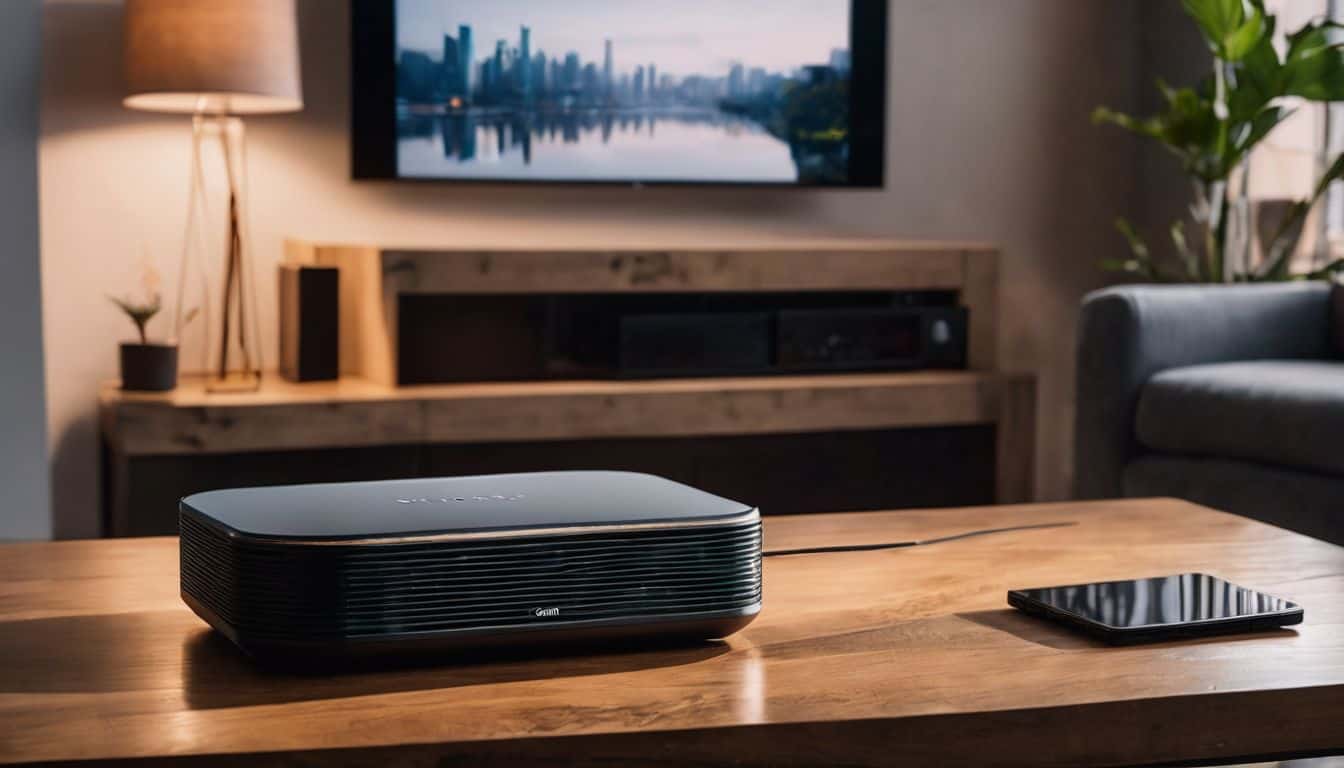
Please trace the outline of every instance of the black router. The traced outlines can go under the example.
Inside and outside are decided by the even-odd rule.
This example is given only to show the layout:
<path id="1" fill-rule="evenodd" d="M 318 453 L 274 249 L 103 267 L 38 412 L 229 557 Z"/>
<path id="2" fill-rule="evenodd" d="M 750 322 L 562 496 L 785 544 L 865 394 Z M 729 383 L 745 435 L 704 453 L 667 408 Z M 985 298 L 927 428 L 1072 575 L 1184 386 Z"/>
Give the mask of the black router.
<path id="1" fill-rule="evenodd" d="M 181 596 L 189 607 L 248 654 L 258 657 L 341 657 L 392 652 L 586 641 L 625 637 L 707 639 L 727 636 L 751 622 L 761 608 L 761 523 L 758 509 L 655 476 L 621 472 L 555 472 L 221 490 L 187 496 L 180 504 Z"/>

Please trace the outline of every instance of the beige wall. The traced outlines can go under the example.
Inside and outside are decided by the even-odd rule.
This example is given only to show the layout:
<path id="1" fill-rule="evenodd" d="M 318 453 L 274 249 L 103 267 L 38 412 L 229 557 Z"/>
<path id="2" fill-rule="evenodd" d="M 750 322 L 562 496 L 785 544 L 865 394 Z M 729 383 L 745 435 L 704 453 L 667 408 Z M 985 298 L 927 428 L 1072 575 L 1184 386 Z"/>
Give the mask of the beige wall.
<path id="1" fill-rule="evenodd" d="M 1138 4 L 1079 0 L 892 0 L 888 188 L 879 192 L 811 192 L 752 190 L 501 188 L 352 183 L 348 179 L 347 112 L 348 26 L 344 1 L 300 0 L 307 110 L 294 116 L 250 120 L 253 233 L 259 256 L 263 308 L 274 305 L 272 270 L 285 235 L 336 241 L 391 241 L 410 244 L 688 239 L 766 237 L 784 233 L 877 235 L 990 240 L 1005 248 L 1002 356 L 1008 366 L 1041 372 L 1039 488 L 1043 498 L 1065 497 L 1069 481 L 1074 316 L 1079 295 L 1102 282 L 1094 264 L 1117 249 L 1109 223 L 1135 196 L 1137 153 L 1129 139 L 1091 129 L 1086 114 L 1098 102 L 1129 106 L 1137 74 Z M 169 285 L 171 260 L 183 223 L 188 138 L 185 120 L 126 112 L 119 106 L 120 8 L 116 0 L 45 0 L 41 162 L 44 306 L 56 529 L 59 536 L 91 535 L 97 531 L 97 448 L 95 404 L 96 382 L 116 375 L 115 344 L 131 330 L 103 297 L 136 286 L 135 257 L 142 245 L 158 253 Z M 273 310 L 264 326 L 274 360 Z"/>

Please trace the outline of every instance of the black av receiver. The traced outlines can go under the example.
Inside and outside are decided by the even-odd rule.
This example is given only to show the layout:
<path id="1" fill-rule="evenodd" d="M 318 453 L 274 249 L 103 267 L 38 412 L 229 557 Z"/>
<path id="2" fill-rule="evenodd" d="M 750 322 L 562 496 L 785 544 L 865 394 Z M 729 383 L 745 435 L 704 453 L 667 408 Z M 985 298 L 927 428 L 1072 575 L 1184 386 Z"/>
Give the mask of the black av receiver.
<path id="1" fill-rule="evenodd" d="M 967 310 L 954 306 L 875 309 L 794 310 L 779 313 L 776 332 L 776 363 L 781 370 L 839 370 L 929 368 L 964 368 L 966 364 Z"/>
<path id="2" fill-rule="evenodd" d="M 530 296 L 403 296 L 399 303 L 400 384 L 569 378 L 619 378 L 754 375 L 800 372 L 899 370 L 966 367 L 968 312 L 950 291 L 858 292 L 830 293 L 739 293 Z"/>

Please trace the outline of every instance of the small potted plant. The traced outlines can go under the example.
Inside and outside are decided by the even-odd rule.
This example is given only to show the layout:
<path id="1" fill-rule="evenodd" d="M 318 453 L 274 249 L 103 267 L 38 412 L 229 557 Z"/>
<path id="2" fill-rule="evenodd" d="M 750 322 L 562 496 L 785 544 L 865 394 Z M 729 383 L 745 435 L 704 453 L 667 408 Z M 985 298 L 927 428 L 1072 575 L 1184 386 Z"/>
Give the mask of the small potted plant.
<path id="1" fill-rule="evenodd" d="M 176 344 L 149 342 L 147 326 L 150 321 L 161 309 L 161 300 L 157 288 L 157 276 L 152 269 L 147 269 L 145 277 L 146 298 L 142 301 L 129 298 L 109 297 L 113 303 L 125 313 L 136 326 L 139 340 L 120 343 L 120 366 L 122 389 L 130 391 L 166 391 L 174 389 L 176 385 L 178 362 L 178 353 Z"/>

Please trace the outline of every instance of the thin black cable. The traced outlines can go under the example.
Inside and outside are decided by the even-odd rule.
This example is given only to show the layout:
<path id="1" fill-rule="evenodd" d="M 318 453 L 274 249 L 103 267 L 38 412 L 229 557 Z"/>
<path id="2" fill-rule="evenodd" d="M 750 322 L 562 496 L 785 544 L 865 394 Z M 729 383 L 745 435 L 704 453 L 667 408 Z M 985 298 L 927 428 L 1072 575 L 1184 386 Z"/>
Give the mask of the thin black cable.
<path id="1" fill-rule="evenodd" d="M 935 538 L 884 543 L 812 547 L 782 550 L 767 550 L 762 553 L 762 557 L 768 557 L 842 552 L 854 552 L 905 548 L 930 545 L 975 537 L 1008 532 L 1066 527 L 1076 525 L 1074 521 L 1062 522 L 1029 524 L 974 530 Z"/>

